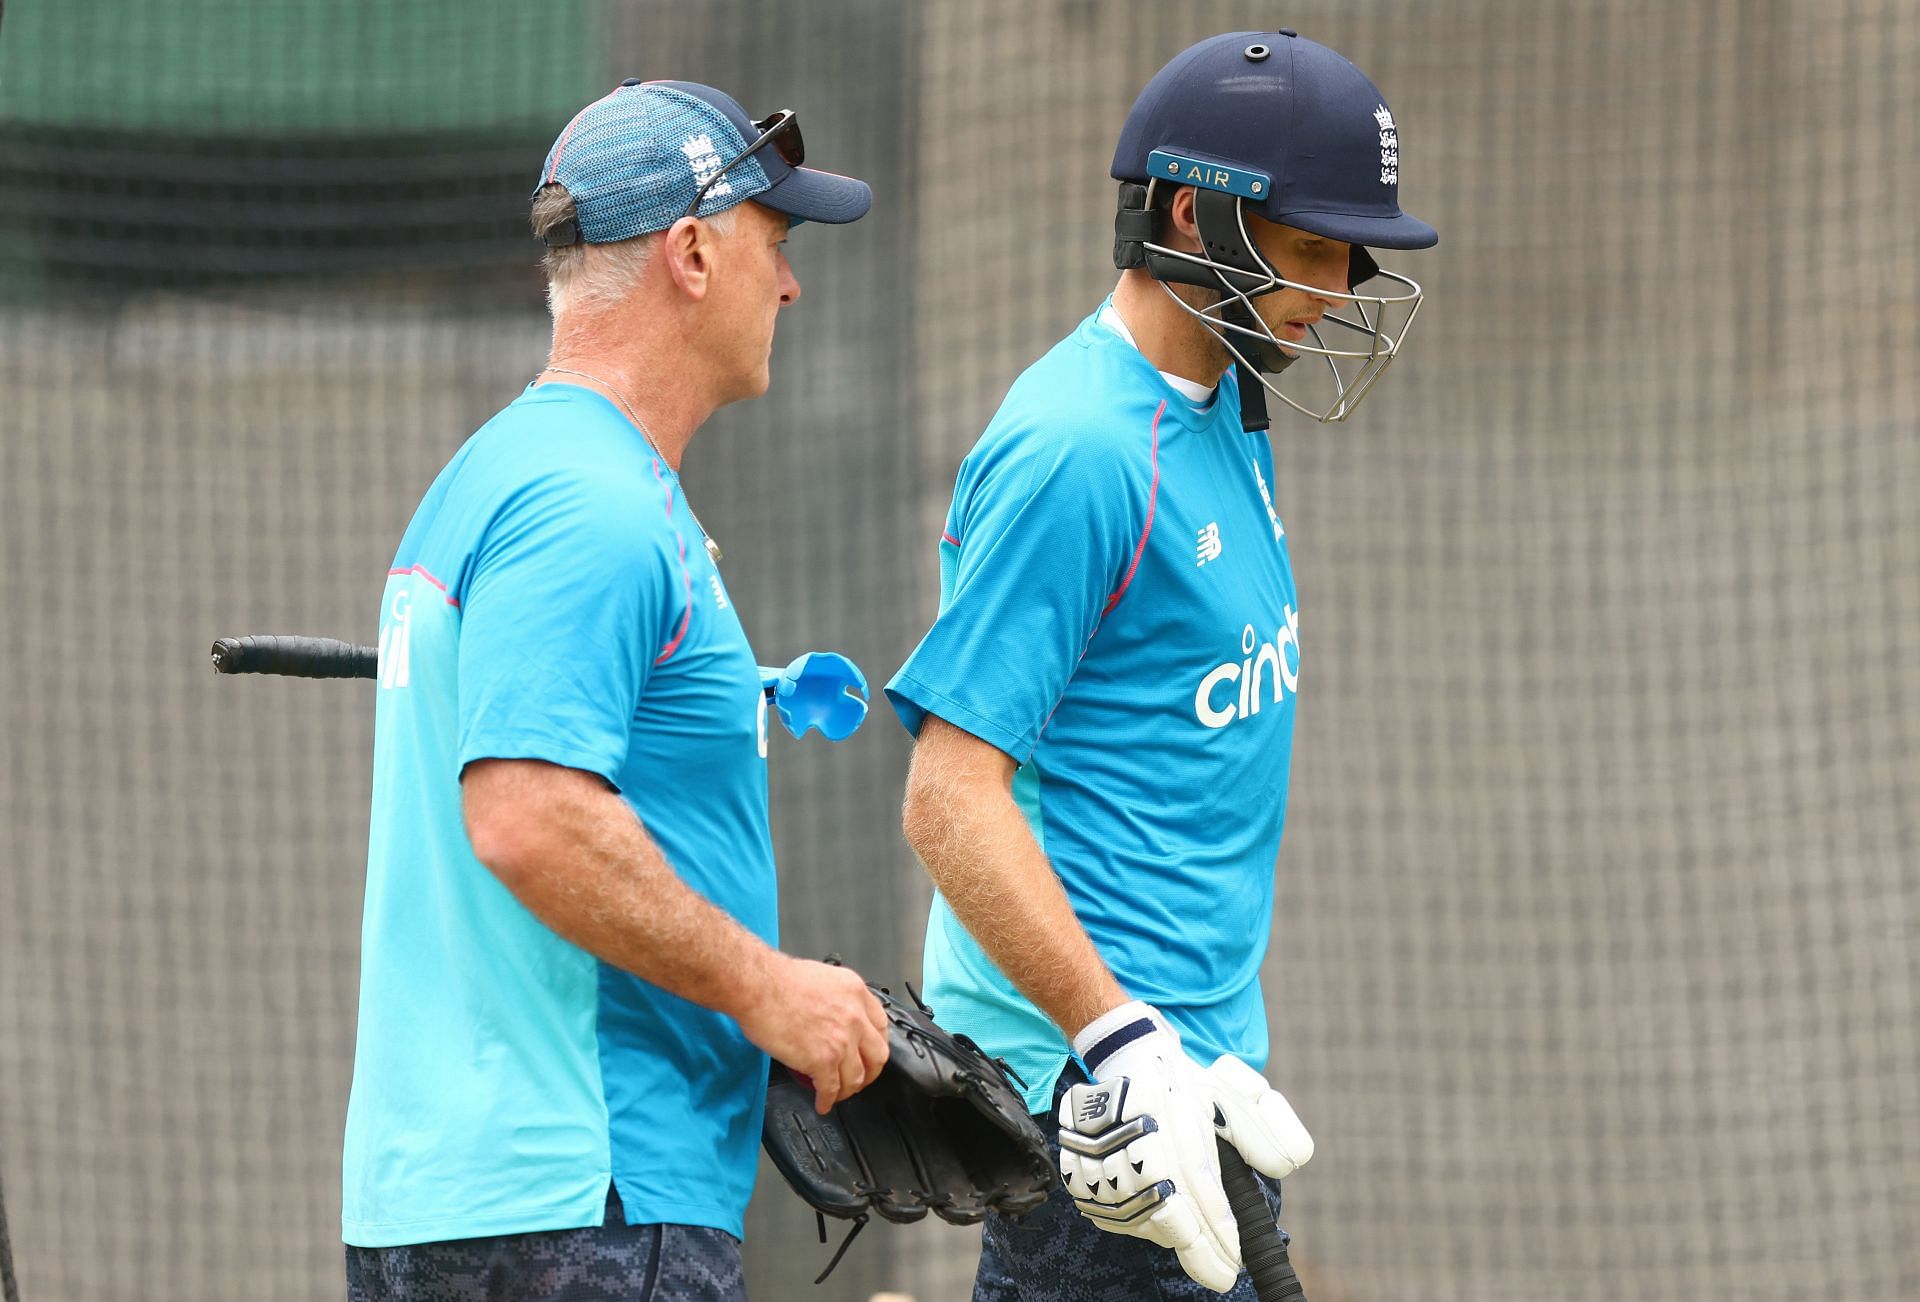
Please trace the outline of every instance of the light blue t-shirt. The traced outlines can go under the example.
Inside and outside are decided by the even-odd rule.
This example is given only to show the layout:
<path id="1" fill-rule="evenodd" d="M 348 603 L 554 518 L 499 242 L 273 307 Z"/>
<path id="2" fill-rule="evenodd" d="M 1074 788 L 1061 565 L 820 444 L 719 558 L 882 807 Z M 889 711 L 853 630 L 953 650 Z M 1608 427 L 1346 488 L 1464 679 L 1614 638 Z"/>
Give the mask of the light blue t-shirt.
<path id="1" fill-rule="evenodd" d="M 396 553 L 383 598 L 358 1038 L 345 1142 L 343 1236 L 352 1245 L 374 1247 L 602 1224 L 610 1178 L 632 1223 L 670 1222 L 715 1227 L 739 1236 L 755 1168 L 768 1063 L 732 1020 L 669 994 L 561 939 L 521 905 L 473 854 L 463 826 L 460 773 L 484 758 L 538 759 L 600 775 L 631 807 L 684 882 L 770 944 L 776 940 L 776 882 L 768 827 L 764 698 L 750 645 L 682 497 L 677 477 L 613 405 L 586 388 L 552 384 L 529 390 L 470 438 L 428 490 Z"/>
<path id="2" fill-rule="evenodd" d="M 960 470 L 940 547 L 942 590 L 938 619 L 886 691 L 911 733 L 932 713 L 997 747 L 1019 763 L 1013 792 L 1089 935 L 1127 993 L 1163 1009 L 1202 1062 L 1228 1051 L 1264 1068 L 1269 1039 L 1258 974 L 1268 944 L 1300 668 L 1298 603 L 1283 528 L 1272 504 L 1273 460 L 1266 435 L 1242 431 L 1233 376 L 1199 409 L 1096 313 L 1018 379 Z M 1006 1059 L 1025 1080 L 1028 1105 L 1042 1112 L 1071 1050 L 1059 1030 L 1010 984 L 936 893 L 928 923 L 923 993 L 942 1021 Z"/>

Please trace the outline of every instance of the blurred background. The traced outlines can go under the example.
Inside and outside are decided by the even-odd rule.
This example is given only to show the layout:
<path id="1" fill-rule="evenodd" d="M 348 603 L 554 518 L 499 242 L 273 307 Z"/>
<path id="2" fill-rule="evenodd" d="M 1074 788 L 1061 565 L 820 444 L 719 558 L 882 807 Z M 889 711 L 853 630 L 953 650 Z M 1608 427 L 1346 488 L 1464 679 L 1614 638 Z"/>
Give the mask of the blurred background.
<path id="1" fill-rule="evenodd" d="M 352 1046 L 372 724 L 369 684 L 214 679 L 205 652 L 216 634 L 294 631 L 371 640 L 383 572 L 419 494 L 464 438 L 540 370 L 547 334 L 526 201 L 546 147 L 577 108 L 628 75 L 710 81 L 757 113 L 798 108 L 813 162 L 872 181 L 876 210 L 855 228 L 801 228 L 790 246 L 806 297 L 782 319 L 770 397 L 717 415 L 686 461 L 688 493 L 725 547 L 728 582 L 763 661 L 831 646 L 885 679 L 934 613 L 938 528 L 959 460 L 1016 374 L 1095 306 L 1111 284 L 1112 142 L 1138 87 L 1185 44 L 1223 29 L 1294 27 L 1347 53 L 1383 87 L 1401 129 L 1403 203 L 1443 232 L 1438 250 L 1387 259 L 1425 284 L 1428 301 L 1401 359 L 1349 426 L 1276 418 L 1277 495 L 1298 572 L 1308 658 L 1268 980 L 1276 1080 L 1319 1140 L 1286 1216 L 1315 1302 L 1816 1298 L 1903 1302 L 1920 1289 L 1920 219 L 1920 7 L 1907 0 L 1466 0 L 1176 4 L 1131 0 L 408 0 L 14 0 L 0 25 L 0 1037 L 0 1180 L 25 1302 L 338 1298 L 338 1158 Z M 877 979 L 916 975 L 927 887 L 896 829 L 908 740 L 884 709 L 847 745 L 774 739 L 772 779 L 788 948 L 841 954 Z M 811 1214 L 765 1171 L 747 1242 L 756 1299 L 964 1298 L 978 1236 L 934 1225 L 870 1228 L 823 1287 Z"/>

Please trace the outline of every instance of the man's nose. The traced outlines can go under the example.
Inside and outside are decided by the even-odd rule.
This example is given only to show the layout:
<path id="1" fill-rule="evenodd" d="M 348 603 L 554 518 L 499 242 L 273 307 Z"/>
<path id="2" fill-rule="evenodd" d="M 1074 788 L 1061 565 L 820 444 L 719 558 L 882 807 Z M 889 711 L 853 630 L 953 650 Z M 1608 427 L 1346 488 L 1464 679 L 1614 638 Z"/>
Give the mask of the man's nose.
<path id="1" fill-rule="evenodd" d="M 780 278 L 780 300 L 782 306 L 790 305 L 800 297 L 801 287 L 790 266 L 785 264 L 783 259 Z"/>

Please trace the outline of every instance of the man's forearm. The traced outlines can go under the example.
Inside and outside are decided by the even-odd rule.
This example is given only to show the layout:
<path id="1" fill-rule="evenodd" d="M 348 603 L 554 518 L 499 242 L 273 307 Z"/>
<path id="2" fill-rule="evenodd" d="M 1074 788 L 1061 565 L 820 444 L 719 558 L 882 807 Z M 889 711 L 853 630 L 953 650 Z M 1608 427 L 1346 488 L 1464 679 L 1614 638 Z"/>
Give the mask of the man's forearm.
<path id="1" fill-rule="evenodd" d="M 463 783 L 469 828 L 477 854 L 530 911 L 561 937 L 602 959 L 680 997 L 735 1017 L 763 997 L 778 955 L 758 938 L 682 882 L 625 801 L 589 774 L 553 766 L 491 761 L 470 766 Z M 542 817 L 511 829 L 488 825 L 489 810 L 538 808 Z"/>
<path id="2" fill-rule="evenodd" d="M 916 750 L 906 816 L 906 836 L 957 918 L 1014 985 L 1071 1038 L 1090 1021 L 1128 999 L 1074 913 L 1062 886 L 1002 778 L 968 767 L 937 742 L 929 748 L 925 731 Z M 929 719 L 925 729 L 952 727 Z"/>

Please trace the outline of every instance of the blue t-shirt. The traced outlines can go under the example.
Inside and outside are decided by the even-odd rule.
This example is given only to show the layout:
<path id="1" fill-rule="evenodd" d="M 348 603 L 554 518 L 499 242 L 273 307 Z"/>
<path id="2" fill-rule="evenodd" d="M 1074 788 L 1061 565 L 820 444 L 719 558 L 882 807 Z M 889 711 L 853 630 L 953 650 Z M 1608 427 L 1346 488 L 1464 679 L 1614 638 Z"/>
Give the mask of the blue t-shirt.
<path id="1" fill-rule="evenodd" d="M 998 747 L 1018 763 L 1013 792 L 1087 932 L 1125 990 L 1165 1011 L 1202 1062 L 1228 1051 L 1264 1068 L 1269 1040 L 1258 974 L 1268 943 L 1300 667 L 1298 605 L 1283 528 L 1271 505 L 1272 453 L 1265 434 L 1243 432 L 1233 377 L 1199 409 L 1096 314 L 1018 378 L 982 438 L 962 463 L 940 547 L 942 590 L 938 619 L 886 690 L 907 728 L 916 734 L 930 713 Z M 925 996 L 943 1021 L 1009 1061 L 1027 1083 L 1028 1105 L 1043 1111 L 1071 1049 L 1058 1029 L 1010 984 L 936 892 L 925 941 Z"/>
<path id="2" fill-rule="evenodd" d="M 732 1020 L 663 991 L 563 940 L 532 915 L 472 853 L 462 818 L 460 774 L 467 763 L 487 758 L 542 760 L 599 775 L 621 794 L 685 883 L 771 945 L 776 939 L 776 882 L 768 827 L 764 698 L 750 645 L 669 469 L 613 404 L 585 388 L 552 384 L 529 390 L 475 434 L 434 481 L 399 545 L 383 596 L 358 1039 L 345 1140 L 343 1234 L 349 1244 L 372 1247 L 602 1224 L 610 1178 L 632 1223 L 668 1222 L 717 1227 L 738 1236 L 754 1177 L 768 1063 Z"/>

